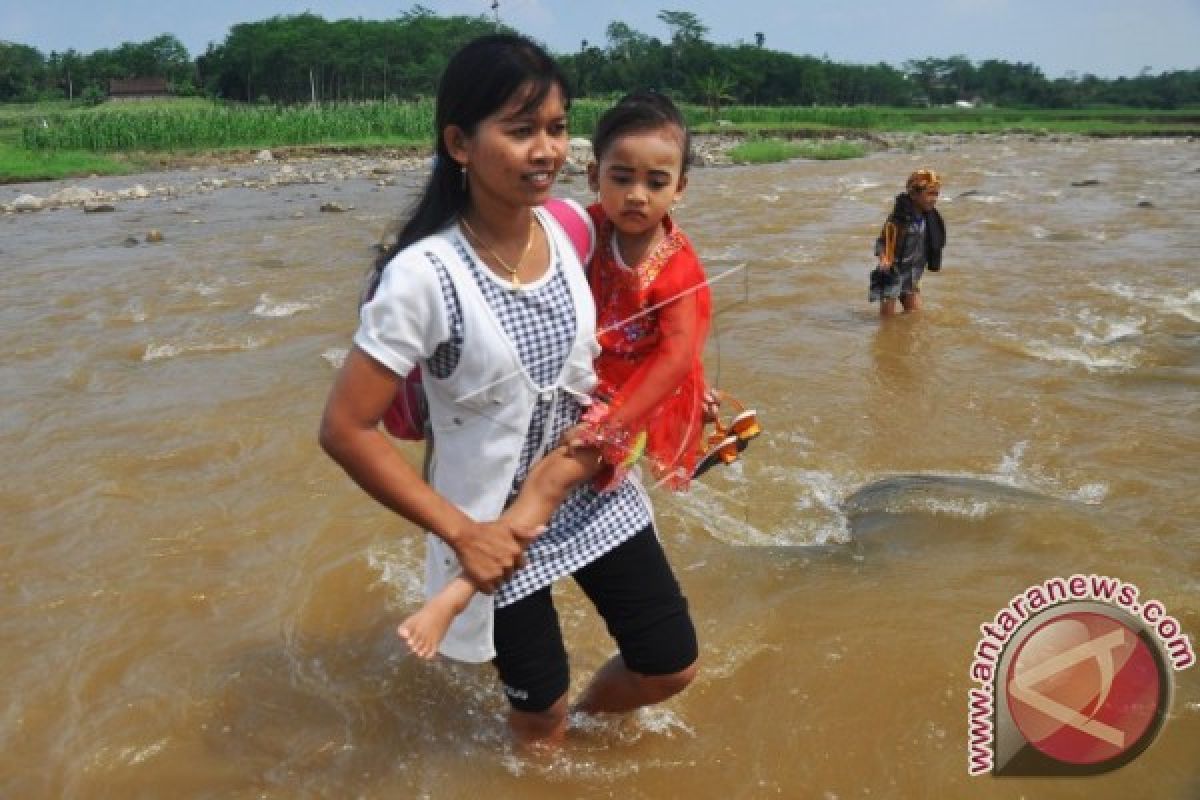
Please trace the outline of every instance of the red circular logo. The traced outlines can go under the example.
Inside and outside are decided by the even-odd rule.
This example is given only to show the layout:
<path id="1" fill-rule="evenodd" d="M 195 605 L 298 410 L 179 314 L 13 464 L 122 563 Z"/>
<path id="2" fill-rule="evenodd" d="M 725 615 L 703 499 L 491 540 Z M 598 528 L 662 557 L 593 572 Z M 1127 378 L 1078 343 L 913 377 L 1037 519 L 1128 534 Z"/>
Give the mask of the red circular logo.
<path id="1" fill-rule="evenodd" d="M 1005 680 L 1011 719 L 1027 742 L 1049 757 L 1068 764 L 1090 765 L 1116 758 L 1138 745 L 1159 718 L 1162 682 L 1159 665 L 1149 645 L 1137 633 L 1119 621 L 1103 614 L 1083 611 L 1063 614 L 1041 625 L 1023 641 L 1010 663 Z"/>

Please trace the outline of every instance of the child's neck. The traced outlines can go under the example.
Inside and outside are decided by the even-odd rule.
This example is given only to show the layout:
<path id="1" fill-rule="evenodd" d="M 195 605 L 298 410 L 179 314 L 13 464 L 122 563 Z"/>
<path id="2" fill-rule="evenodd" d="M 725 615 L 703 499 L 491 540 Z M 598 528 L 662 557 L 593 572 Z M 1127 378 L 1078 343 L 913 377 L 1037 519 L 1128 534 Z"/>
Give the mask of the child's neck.
<path id="1" fill-rule="evenodd" d="M 637 266 L 650 255 L 665 235 L 663 223 L 660 221 L 653 229 L 643 234 L 635 235 L 624 234 L 619 230 L 615 230 L 615 241 L 622 262 L 627 266 L 632 268 Z"/>

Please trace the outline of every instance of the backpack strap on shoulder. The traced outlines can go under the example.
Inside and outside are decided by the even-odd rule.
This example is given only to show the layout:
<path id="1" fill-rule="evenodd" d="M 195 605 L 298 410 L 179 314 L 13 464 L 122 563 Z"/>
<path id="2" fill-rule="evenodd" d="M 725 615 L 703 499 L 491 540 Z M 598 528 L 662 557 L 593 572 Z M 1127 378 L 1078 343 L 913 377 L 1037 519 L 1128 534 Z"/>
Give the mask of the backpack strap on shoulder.
<path id="1" fill-rule="evenodd" d="M 590 216 L 576 201 L 563 198 L 550 198 L 543 206 L 559 224 L 566 234 L 574 247 L 581 263 L 586 268 L 593 254 L 596 235 Z"/>

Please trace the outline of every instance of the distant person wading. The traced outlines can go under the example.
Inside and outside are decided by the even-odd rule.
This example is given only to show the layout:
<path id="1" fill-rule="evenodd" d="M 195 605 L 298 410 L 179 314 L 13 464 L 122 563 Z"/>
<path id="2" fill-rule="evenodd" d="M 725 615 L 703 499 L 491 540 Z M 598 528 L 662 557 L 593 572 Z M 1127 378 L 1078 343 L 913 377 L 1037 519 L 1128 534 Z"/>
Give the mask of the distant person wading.
<path id="1" fill-rule="evenodd" d="M 912 173 L 907 179 L 905 192 L 896 196 L 894 205 L 875 244 L 875 252 L 879 265 L 870 273 L 869 302 L 880 302 L 880 314 L 886 317 L 895 313 L 897 298 L 906 312 L 918 311 L 922 308 L 920 282 L 926 267 L 932 272 L 940 271 L 946 232 L 944 221 L 935 207 L 940 195 L 941 178 L 931 169 L 921 169 Z"/>

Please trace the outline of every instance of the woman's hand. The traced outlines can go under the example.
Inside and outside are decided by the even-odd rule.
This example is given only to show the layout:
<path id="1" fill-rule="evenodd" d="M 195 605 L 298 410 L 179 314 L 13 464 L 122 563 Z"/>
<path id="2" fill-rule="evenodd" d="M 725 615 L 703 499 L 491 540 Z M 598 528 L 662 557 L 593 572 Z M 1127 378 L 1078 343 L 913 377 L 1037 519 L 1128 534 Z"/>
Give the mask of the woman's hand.
<path id="1" fill-rule="evenodd" d="M 502 519 L 485 523 L 471 522 L 446 540 L 457 556 L 466 578 L 481 592 L 492 593 L 514 572 L 524 564 L 524 551 L 535 538 L 545 530 L 545 526 L 529 529 L 519 527 Z"/>
<path id="2" fill-rule="evenodd" d="M 516 529 L 512 524 L 498 521 L 480 525 L 426 483 L 379 429 L 379 422 L 394 397 L 400 379 L 356 347 L 350 353 L 331 392 L 321 424 L 320 443 L 354 481 L 385 506 L 403 516 L 420 529 L 430 531 L 442 538 L 455 552 L 468 579 L 481 591 L 491 592 L 521 565 L 523 551 L 541 530 Z"/>

